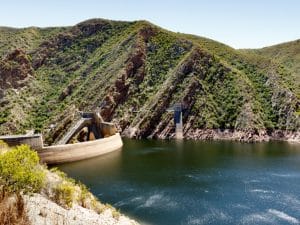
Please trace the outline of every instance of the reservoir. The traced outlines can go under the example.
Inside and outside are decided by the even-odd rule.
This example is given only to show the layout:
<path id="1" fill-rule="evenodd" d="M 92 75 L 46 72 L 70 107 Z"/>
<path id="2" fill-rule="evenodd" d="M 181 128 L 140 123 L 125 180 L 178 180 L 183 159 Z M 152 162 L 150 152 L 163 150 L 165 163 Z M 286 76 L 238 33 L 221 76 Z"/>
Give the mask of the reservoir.
<path id="1" fill-rule="evenodd" d="M 300 145 L 283 142 L 255 143 L 242 143 L 226 141 L 187 141 L 131 140 L 125 139 L 123 149 L 113 153 L 88 160 L 60 165 L 59 168 L 70 176 L 80 181 L 88 186 L 93 194 L 103 202 L 111 204 L 122 212 L 143 224 L 164 225 L 233 224 L 300 224 Z"/>

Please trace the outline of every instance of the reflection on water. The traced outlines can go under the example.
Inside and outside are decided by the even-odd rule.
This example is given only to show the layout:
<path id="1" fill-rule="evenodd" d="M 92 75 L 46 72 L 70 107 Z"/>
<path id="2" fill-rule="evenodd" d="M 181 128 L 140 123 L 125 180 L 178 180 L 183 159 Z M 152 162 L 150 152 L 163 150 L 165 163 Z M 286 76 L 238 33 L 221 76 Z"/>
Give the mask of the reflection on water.
<path id="1" fill-rule="evenodd" d="M 172 141 L 136 140 L 124 140 L 124 146 L 123 150 L 97 158 L 69 164 L 61 165 L 60 168 L 71 176 L 82 181 L 103 201 L 112 204 L 123 212 L 146 224 L 283 224 L 300 224 L 300 146 L 296 144 L 291 145 L 287 143 L 277 142 L 249 144 L 230 142 L 212 142 L 190 141 L 177 142 Z"/>
<path id="2" fill-rule="evenodd" d="M 119 171 L 120 171 L 122 151 L 115 151 L 115 152 L 101 156 L 101 157 L 92 158 L 87 160 L 71 163 L 66 164 L 61 166 L 60 168 L 67 168 L 67 169 L 72 171 L 76 171 L 76 177 L 77 175 L 80 177 L 84 177 L 88 178 L 89 177 L 93 179 L 100 171 L 101 173 L 105 171 L 106 176 L 114 176 L 120 173 Z"/>

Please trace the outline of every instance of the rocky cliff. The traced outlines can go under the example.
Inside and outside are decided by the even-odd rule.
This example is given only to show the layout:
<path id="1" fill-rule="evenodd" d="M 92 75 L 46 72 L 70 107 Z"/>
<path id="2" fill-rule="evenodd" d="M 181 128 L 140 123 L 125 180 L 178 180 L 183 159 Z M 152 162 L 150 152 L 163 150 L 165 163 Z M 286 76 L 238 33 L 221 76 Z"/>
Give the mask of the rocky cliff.
<path id="1" fill-rule="evenodd" d="M 171 138 L 174 134 L 174 124 L 172 114 L 165 110 L 179 101 L 186 107 L 183 116 L 185 138 L 202 139 L 227 138 L 243 141 L 277 139 L 288 139 L 299 140 L 300 120 L 299 80 L 300 74 L 298 69 L 300 61 L 297 53 L 282 50 L 286 48 L 298 49 L 300 45 L 299 41 L 288 43 L 281 45 L 259 50 L 237 50 L 212 40 L 196 36 L 170 32 L 145 21 L 124 22 L 93 19 L 78 24 L 72 27 L 42 29 L 38 28 L 13 29 L 5 28 L 0 29 L 0 51 L 2 58 L 0 65 L 1 88 L 0 103 L 0 133 L 5 134 L 25 131 L 33 129 L 37 132 L 43 132 L 47 137 L 46 141 L 51 145 L 72 123 L 78 110 L 89 111 L 101 106 L 101 114 L 105 120 L 116 122 L 123 135 L 138 138 Z"/>

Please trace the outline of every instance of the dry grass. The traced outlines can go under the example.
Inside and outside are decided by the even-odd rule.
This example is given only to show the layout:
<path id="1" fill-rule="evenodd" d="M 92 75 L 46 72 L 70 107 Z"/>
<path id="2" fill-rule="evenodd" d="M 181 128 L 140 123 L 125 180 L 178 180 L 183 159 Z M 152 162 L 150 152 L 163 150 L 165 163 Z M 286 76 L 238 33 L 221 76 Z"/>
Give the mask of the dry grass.
<path id="1" fill-rule="evenodd" d="M 14 194 L 10 195 L 6 195 L 8 194 L 2 192 L 0 198 L 0 224 L 3 225 L 30 225 L 29 219 L 28 219 L 24 205 L 24 201 L 21 195 Z"/>
<path id="2" fill-rule="evenodd" d="M 9 150 L 9 147 L 8 146 L 4 141 L 0 140 L 0 154 L 3 154 Z"/>

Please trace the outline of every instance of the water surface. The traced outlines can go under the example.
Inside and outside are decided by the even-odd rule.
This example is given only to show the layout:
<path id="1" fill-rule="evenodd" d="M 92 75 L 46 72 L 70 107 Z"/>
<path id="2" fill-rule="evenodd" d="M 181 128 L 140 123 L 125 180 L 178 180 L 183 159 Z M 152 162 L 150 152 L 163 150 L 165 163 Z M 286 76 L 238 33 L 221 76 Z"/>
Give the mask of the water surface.
<path id="1" fill-rule="evenodd" d="M 300 145 L 278 142 L 249 144 L 233 142 L 213 142 L 191 141 L 178 142 L 174 141 L 124 140 L 123 150 L 97 158 L 59 166 L 65 173 L 86 184 L 90 189 L 100 200 L 111 204 L 126 214 L 136 219 L 143 224 L 171 225 L 222 224 L 300 224 Z"/>

